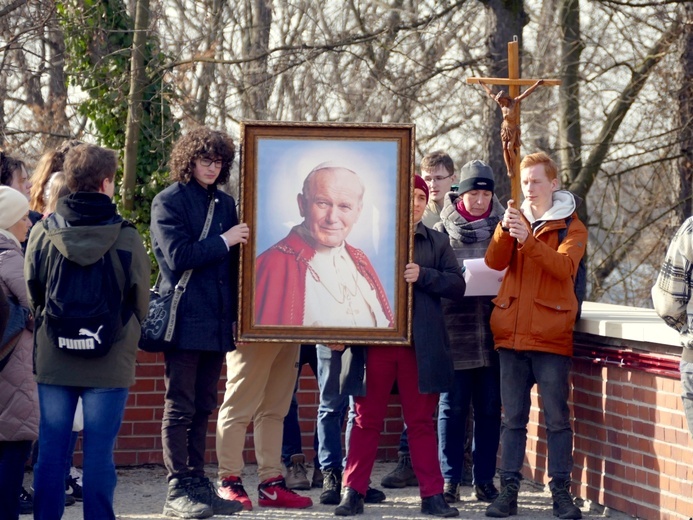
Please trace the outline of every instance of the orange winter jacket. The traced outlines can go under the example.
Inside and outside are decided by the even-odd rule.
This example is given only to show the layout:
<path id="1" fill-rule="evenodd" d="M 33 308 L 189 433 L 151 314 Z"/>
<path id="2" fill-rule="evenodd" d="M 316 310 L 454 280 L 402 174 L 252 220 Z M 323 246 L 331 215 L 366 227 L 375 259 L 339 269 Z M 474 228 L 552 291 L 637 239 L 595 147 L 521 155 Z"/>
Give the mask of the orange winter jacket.
<path id="1" fill-rule="evenodd" d="M 498 296 L 493 300 L 494 306 L 490 322 L 496 349 L 503 348 L 531 351 L 539 351 L 568 356 L 573 354 L 573 332 L 577 311 L 577 299 L 574 292 L 574 279 L 581 259 L 585 253 L 588 233 L 585 226 L 573 212 L 567 235 L 559 245 L 559 230 L 566 227 L 565 219 L 549 220 L 536 227 L 524 243 L 520 244 L 498 225 L 485 256 L 486 265 L 497 270 L 508 269 L 500 288 Z"/>

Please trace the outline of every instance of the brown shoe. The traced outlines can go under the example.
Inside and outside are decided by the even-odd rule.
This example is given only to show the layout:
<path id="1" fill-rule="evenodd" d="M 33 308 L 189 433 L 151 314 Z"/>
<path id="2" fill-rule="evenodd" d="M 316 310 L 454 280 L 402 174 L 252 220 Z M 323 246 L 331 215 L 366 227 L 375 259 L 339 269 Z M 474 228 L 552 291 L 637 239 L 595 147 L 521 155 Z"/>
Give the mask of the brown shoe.
<path id="1" fill-rule="evenodd" d="M 307 490 L 311 489 L 311 483 L 307 476 L 307 470 L 305 464 L 305 456 L 302 454 L 296 454 L 291 456 L 290 462 L 287 468 L 287 473 L 285 478 L 286 486 L 289 489 Z"/>

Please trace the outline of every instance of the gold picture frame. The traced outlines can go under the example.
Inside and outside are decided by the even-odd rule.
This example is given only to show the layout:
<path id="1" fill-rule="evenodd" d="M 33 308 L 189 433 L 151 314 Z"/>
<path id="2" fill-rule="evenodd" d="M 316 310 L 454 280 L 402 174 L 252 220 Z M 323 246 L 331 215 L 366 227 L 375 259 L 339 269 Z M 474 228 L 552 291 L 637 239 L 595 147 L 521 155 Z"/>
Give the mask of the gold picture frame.
<path id="1" fill-rule="evenodd" d="M 411 344 L 412 289 L 403 279 L 404 266 L 413 258 L 412 194 L 415 126 L 411 124 L 272 122 L 245 121 L 241 123 L 240 219 L 250 227 L 250 241 L 241 247 L 239 278 L 239 309 L 237 339 L 242 342 L 282 342 L 335 344 Z"/>

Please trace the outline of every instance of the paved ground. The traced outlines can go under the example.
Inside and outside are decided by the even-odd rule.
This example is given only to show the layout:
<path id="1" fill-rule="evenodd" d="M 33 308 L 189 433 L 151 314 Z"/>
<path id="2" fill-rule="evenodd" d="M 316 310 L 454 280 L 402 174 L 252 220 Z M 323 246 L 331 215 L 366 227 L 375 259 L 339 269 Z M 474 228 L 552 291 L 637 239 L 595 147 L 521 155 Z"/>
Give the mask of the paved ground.
<path id="1" fill-rule="evenodd" d="M 124 520 L 164 519 L 161 513 L 166 490 L 165 473 L 161 466 L 118 469 L 119 480 L 115 499 L 116 518 Z M 411 487 L 400 490 L 384 489 L 388 499 L 379 505 L 366 505 L 364 514 L 356 517 L 360 519 L 429 519 L 433 517 L 421 515 L 418 488 Z M 233 515 L 243 519 L 334 519 L 334 506 L 319 505 L 319 488 L 304 492 L 312 498 L 315 505 L 311 509 L 299 510 L 284 510 L 255 507 L 253 511 Z M 527 482 L 523 482 L 517 518 L 536 519 L 553 518 L 551 507 L 550 494 L 543 486 L 539 487 Z M 464 496 L 458 505 L 461 519 L 477 519 L 486 518 L 484 514 L 486 504 L 476 500 L 469 486 L 461 489 Z M 616 520 L 628 520 L 627 515 L 585 503 L 583 510 L 583 518 L 602 518 L 607 515 Z M 246 488 L 255 505 L 257 499 L 255 466 L 248 466 L 243 477 Z M 378 463 L 374 469 L 373 482 L 379 484 L 381 477 L 394 468 L 395 463 Z M 81 504 L 65 508 L 64 520 L 83 520 Z M 211 479 L 215 474 L 215 467 L 208 467 L 208 475 Z M 28 515 L 19 518 L 29 520 Z"/>

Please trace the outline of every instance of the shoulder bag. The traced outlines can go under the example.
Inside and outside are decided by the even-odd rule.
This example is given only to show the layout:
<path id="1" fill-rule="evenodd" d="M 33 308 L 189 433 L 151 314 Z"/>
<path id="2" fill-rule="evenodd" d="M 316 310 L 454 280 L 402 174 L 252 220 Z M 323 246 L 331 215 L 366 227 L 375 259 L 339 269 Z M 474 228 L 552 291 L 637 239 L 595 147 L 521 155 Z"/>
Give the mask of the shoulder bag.
<path id="1" fill-rule="evenodd" d="M 176 347 L 175 334 L 177 310 L 193 270 L 185 271 L 173 290 L 164 295 L 160 293 L 159 289 L 161 277 L 161 271 L 158 275 L 156 282 L 150 293 L 150 301 L 147 315 L 141 325 L 141 336 L 139 342 L 139 348 L 144 351 L 151 352 L 164 352 L 172 350 Z M 215 199 L 211 198 L 205 223 L 199 240 L 205 239 L 210 228 L 215 206 Z"/>

